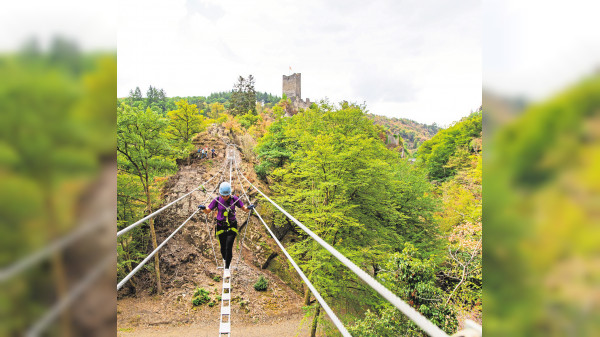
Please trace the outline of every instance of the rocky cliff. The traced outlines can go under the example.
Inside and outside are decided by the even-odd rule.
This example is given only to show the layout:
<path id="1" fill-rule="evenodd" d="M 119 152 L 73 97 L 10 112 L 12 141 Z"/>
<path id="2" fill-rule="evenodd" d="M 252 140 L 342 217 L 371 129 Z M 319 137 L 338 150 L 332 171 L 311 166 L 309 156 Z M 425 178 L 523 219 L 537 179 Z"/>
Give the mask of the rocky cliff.
<path id="1" fill-rule="evenodd" d="M 218 241 L 214 234 L 215 218 L 197 213 L 169 242 L 160 252 L 162 281 L 165 288 L 179 288 L 187 284 L 201 285 L 200 278 L 215 278 L 223 272 L 217 269 L 215 262 L 221 263 L 221 258 Z M 256 216 L 251 216 L 247 226 L 241 228 L 235 244 L 233 266 L 235 266 L 233 287 L 245 293 L 254 293 L 252 286 L 259 276 L 263 275 L 275 282 L 292 289 L 300 295 L 302 291 L 302 283 L 294 270 L 290 268 L 286 259 Z M 219 172 L 225 162 L 225 150 L 228 143 L 236 144 L 236 150 L 241 161 L 240 170 L 252 183 L 268 195 L 268 187 L 255 176 L 254 163 L 246 159 L 236 143 L 239 137 L 220 127 L 214 126 L 195 137 L 194 142 L 198 147 L 214 148 L 218 157 L 212 159 L 199 159 L 196 152 L 191 154 L 189 159 L 180 161 L 178 172 L 168 179 L 163 191 L 164 205 L 204 183 Z M 207 205 L 217 194 L 210 194 L 222 180 L 229 180 L 229 167 L 224 170 L 224 177 L 217 177 L 205 186 L 208 193 L 198 190 L 157 216 L 155 224 L 159 243 L 164 240 L 202 204 Z M 282 241 L 293 239 L 294 234 L 291 225 L 274 226 L 270 207 L 257 198 L 257 192 L 250 189 L 249 183 L 241 180 L 252 202 L 258 205 L 257 210 Z M 233 193 L 241 196 L 242 190 L 234 170 L 232 176 Z M 247 218 L 247 213 L 238 210 L 237 216 L 240 226 Z M 243 241 L 240 256 L 239 245 Z"/>
<path id="2" fill-rule="evenodd" d="M 168 324 L 201 322 L 218 316 L 219 305 L 196 307 L 191 306 L 191 297 L 197 287 L 208 289 L 215 302 L 220 290 L 219 278 L 222 274 L 215 261 L 220 264 L 221 258 L 218 241 L 214 234 L 215 221 L 211 214 L 209 218 L 198 212 L 163 248 L 159 253 L 161 264 L 161 276 L 164 292 L 160 297 L 145 297 L 150 293 L 138 294 L 138 298 L 131 298 L 126 287 L 120 292 L 122 296 L 119 305 L 119 325 L 136 327 Z M 301 315 L 303 283 L 256 216 L 252 216 L 246 226 L 240 228 L 240 234 L 236 239 L 232 264 L 232 311 L 237 320 L 255 324 L 279 317 L 286 319 L 294 315 Z M 217 154 L 215 159 L 201 159 L 193 152 L 187 160 L 180 160 L 178 172 L 168 179 L 163 191 L 163 204 L 167 204 L 202 184 L 219 172 L 226 160 L 225 151 L 228 143 L 236 144 L 241 172 L 256 186 L 268 195 L 268 186 L 258 180 L 254 172 L 254 163 L 245 158 L 238 145 L 238 135 L 233 134 L 221 127 L 213 126 L 193 139 L 196 146 L 214 148 Z M 216 194 L 205 193 L 200 189 L 157 216 L 155 223 L 159 243 L 163 241 L 195 211 L 200 204 L 208 204 Z M 257 210 L 284 244 L 296 236 L 290 224 L 274 227 L 272 209 L 257 197 L 257 191 L 249 191 L 248 195 L 253 203 L 257 204 Z M 269 289 L 265 292 L 258 292 L 252 287 L 261 275 L 269 281 Z M 241 196 L 242 190 L 234 171 L 232 182 L 233 193 Z M 207 192 L 211 191 L 222 181 L 217 178 L 205 185 Z M 237 211 L 238 224 L 242 225 L 248 216 L 244 211 Z M 145 314 L 140 316 L 131 314 L 149 306 L 156 309 L 144 309 Z M 229 171 L 227 167 L 224 179 L 229 181 Z M 244 188 L 248 191 L 250 185 L 243 181 Z M 149 274 L 145 278 L 153 285 Z M 242 246 L 240 255 L 240 242 Z"/>

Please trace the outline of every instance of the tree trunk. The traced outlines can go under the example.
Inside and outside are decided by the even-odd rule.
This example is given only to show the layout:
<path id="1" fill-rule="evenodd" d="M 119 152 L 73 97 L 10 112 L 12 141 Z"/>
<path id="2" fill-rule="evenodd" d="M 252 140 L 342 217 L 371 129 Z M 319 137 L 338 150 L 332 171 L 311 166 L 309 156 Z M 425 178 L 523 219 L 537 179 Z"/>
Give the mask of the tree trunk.
<path id="1" fill-rule="evenodd" d="M 160 294 L 162 293 L 162 288 L 160 276 L 159 254 L 159 252 L 157 252 L 154 257 L 155 257 L 155 270 L 157 282 L 157 293 Z M 157 244 L 157 240 L 154 226 L 153 219 L 149 220 L 152 238 L 153 248 L 156 249 L 158 245 Z"/>
<path id="2" fill-rule="evenodd" d="M 53 274 L 56 284 L 57 295 L 59 299 L 64 299 L 67 295 L 67 285 L 65 269 L 62 254 L 61 252 L 57 252 L 52 255 Z M 72 336 L 71 327 L 71 321 L 69 309 L 62 311 L 60 318 L 60 332 L 61 336 L 69 337 Z"/>
<path id="3" fill-rule="evenodd" d="M 311 337 L 315 337 L 318 323 L 318 319 L 320 312 L 320 308 L 321 308 L 319 303 L 317 303 L 316 306 L 315 315 L 313 319 L 311 330 Z"/>
<path id="4" fill-rule="evenodd" d="M 159 252 L 157 252 L 154 257 L 155 263 L 154 262 L 157 285 L 157 293 L 160 294 L 162 293 L 162 287 L 160 277 L 159 253 Z M 156 234 L 154 226 L 154 220 L 152 217 L 149 221 L 150 228 L 153 248 L 154 250 L 158 247 Z M 146 191 L 147 203 L 147 209 L 149 215 L 151 212 L 151 204 L 149 188 L 147 186 Z"/>
<path id="5" fill-rule="evenodd" d="M 310 296 L 311 292 L 307 285 L 305 289 L 304 304 L 306 306 L 308 306 L 310 303 Z"/>
<path id="6" fill-rule="evenodd" d="M 61 251 L 53 253 L 51 257 L 53 279 L 54 278 L 56 292 L 59 299 L 63 299 L 68 295 L 67 286 L 67 278 L 63 259 L 63 255 Z M 49 195 L 46 200 L 46 204 L 48 217 L 47 218 L 50 238 L 55 239 L 58 235 L 56 229 L 60 226 L 57 222 L 57 217 L 55 213 L 55 209 L 53 197 Z M 60 318 L 60 335 L 68 337 L 72 336 L 71 325 L 71 320 L 69 310 L 62 310 Z M 48 192 L 46 193 L 50 194 L 52 193 Z"/>
<path id="7" fill-rule="evenodd" d="M 377 264 L 373 264 L 373 277 L 376 278 L 379 272 L 379 270 L 380 270 L 378 265 Z"/>

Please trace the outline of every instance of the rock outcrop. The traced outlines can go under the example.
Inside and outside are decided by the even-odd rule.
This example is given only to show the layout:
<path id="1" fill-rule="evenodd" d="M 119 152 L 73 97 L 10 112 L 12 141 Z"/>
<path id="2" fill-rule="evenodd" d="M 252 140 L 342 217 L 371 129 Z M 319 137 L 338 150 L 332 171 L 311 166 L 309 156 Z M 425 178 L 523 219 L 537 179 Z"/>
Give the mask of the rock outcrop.
<path id="1" fill-rule="evenodd" d="M 190 159 L 179 162 L 179 171 L 168 180 L 163 191 L 164 204 L 171 202 L 202 184 L 206 188 L 207 194 L 200 189 L 157 216 L 155 224 L 159 243 L 165 239 L 194 212 L 200 204 L 207 205 L 217 194 L 211 193 L 220 182 L 229 179 L 229 169 L 225 168 L 223 175 L 215 178 L 208 184 L 204 183 L 219 172 L 225 162 L 225 150 L 228 143 L 236 144 L 237 156 L 241 158 L 240 171 L 256 186 L 268 194 L 268 188 L 256 176 L 253 163 L 247 161 L 236 143 L 238 137 L 224 128 L 213 125 L 193 139 L 197 147 L 215 148 L 217 158 L 200 159 L 197 153 L 190 154 Z M 220 274 L 214 259 L 221 264 L 221 257 L 218 241 L 214 234 L 215 221 L 211 213 L 210 218 L 201 213 L 196 213 L 160 252 L 162 281 L 166 287 L 176 287 L 187 282 L 193 282 L 196 275 L 201 274 L 212 278 Z M 245 228 L 241 228 L 235 244 L 233 265 L 237 263 L 239 279 L 251 280 L 256 273 L 267 273 L 282 280 L 292 288 L 299 292 L 303 289 L 301 282 L 294 269 L 290 270 L 286 259 L 256 216 L 252 216 Z M 252 202 L 258 204 L 257 210 L 280 239 L 289 240 L 292 226 L 275 227 L 272 223 L 271 208 L 258 199 L 256 191 L 251 191 L 248 183 L 242 179 L 243 186 Z M 236 172 L 232 171 L 233 194 L 243 194 Z M 247 213 L 237 210 L 238 223 L 242 225 L 247 218 Z M 243 240 L 243 248 L 240 256 L 239 245 Z"/>

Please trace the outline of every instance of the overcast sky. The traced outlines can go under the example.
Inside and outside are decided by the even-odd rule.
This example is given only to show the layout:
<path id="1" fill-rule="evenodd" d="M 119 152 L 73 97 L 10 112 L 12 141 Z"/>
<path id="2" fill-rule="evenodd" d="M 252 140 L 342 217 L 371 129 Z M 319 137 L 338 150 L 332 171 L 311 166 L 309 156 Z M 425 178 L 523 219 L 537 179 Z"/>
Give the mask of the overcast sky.
<path id="1" fill-rule="evenodd" d="M 536 100 L 543 99 L 600 68 L 600 21 L 596 17 L 600 10 L 598 1 L 578 0 L 547 1 L 541 0 L 484 0 L 482 5 L 477 1 L 315 1 L 149 1 L 109 0 L 93 3 L 76 0 L 21 0 L 8 2 L 0 9 L 0 52 L 15 50 L 29 37 L 36 35 L 45 46 L 53 36 L 59 35 L 76 40 L 84 50 L 115 49 L 118 40 L 119 73 L 118 96 L 126 96 L 129 90 L 139 85 L 145 93 L 149 84 L 165 89 L 168 95 L 207 95 L 215 91 L 230 90 L 239 75 L 255 75 L 257 90 L 281 95 L 281 76 L 291 70 L 302 73 L 302 96 L 313 101 L 327 97 L 334 102 L 342 100 L 366 102 L 371 112 L 443 125 L 459 119 L 481 104 L 481 72 L 483 55 L 483 86 L 504 96 L 521 96 Z"/>
<path id="2" fill-rule="evenodd" d="M 388 116 L 409 118 L 420 122 L 446 125 L 467 115 L 481 105 L 481 1 L 402 1 L 398 0 L 380 1 L 312 1 L 250 1 L 186 0 L 154 1 L 121 1 L 118 6 L 118 96 L 123 97 L 138 85 L 144 94 L 150 84 L 165 90 L 168 96 L 208 95 L 213 92 L 231 90 L 238 77 L 252 74 L 256 80 L 256 90 L 282 95 L 282 75 L 297 72 L 302 74 L 302 97 L 313 101 L 328 98 L 333 102 L 344 100 L 361 103 L 366 101 L 369 112 Z"/>
<path id="3" fill-rule="evenodd" d="M 52 39 L 58 35 L 76 41 L 82 50 L 109 50 L 114 52 L 116 46 L 117 30 L 116 0 L 104 0 L 100 2 L 94 2 L 75 0 L 54 0 L 50 1 L 30 0 L 19 0 L 17 1 L 3 1 L 0 10 L 0 52 L 13 51 L 21 47 L 25 41 L 33 37 L 37 38 L 42 47 L 47 47 Z"/>
<path id="4" fill-rule="evenodd" d="M 600 2 L 585 0 L 552 1 L 542 0 L 486 0 L 483 4 L 483 56 L 484 64 L 483 87 L 503 96 L 521 96 L 529 100 L 537 101 L 545 99 L 561 91 L 566 87 L 600 69 L 600 21 L 597 16 L 600 11 Z"/>

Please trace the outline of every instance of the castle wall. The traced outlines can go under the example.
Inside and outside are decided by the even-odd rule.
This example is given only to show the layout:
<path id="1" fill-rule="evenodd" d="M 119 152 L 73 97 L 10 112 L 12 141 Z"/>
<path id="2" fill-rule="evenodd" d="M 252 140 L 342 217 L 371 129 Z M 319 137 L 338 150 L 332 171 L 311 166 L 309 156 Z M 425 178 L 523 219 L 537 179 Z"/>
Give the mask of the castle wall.
<path id="1" fill-rule="evenodd" d="M 294 110 L 290 112 L 286 112 L 286 116 L 291 116 L 297 113 L 299 109 L 308 109 L 312 103 L 307 97 L 305 101 L 301 99 L 301 73 L 295 73 L 289 76 L 283 75 L 283 79 L 282 84 L 283 88 L 283 92 L 291 101 Z"/>
<path id="2" fill-rule="evenodd" d="M 301 73 L 295 73 L 289 76 L 283 75 L 283 93 L 289 98 L 293 100 L 296 97 L 301 100 Z"/>

